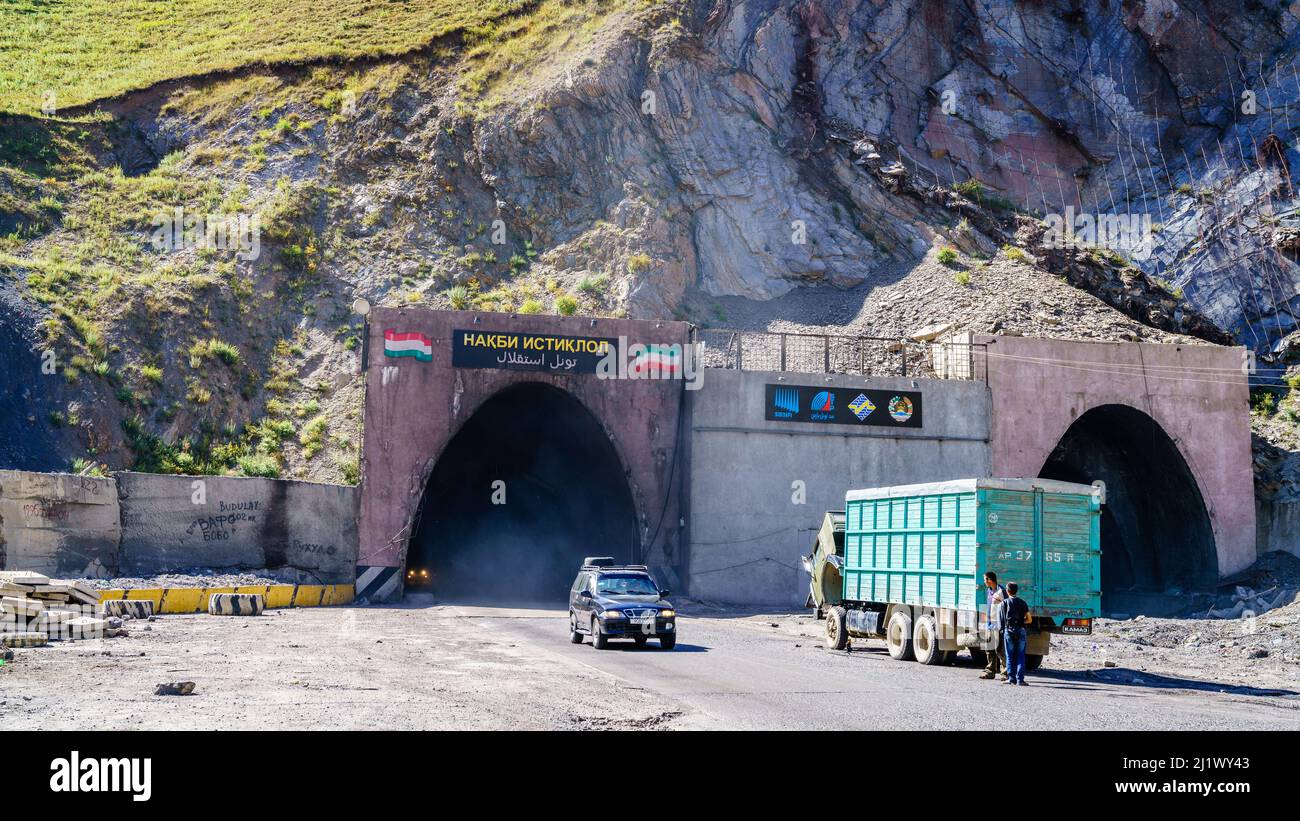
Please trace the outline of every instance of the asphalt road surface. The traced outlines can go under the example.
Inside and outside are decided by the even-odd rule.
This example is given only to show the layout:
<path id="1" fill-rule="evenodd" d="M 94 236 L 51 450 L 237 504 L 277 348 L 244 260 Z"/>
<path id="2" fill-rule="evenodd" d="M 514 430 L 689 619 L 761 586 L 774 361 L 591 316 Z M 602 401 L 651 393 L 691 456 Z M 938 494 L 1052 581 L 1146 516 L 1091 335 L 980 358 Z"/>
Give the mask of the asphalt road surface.
<path id="1" fill-rule="evenodd" d="M 1300 729 L 1300 694 L 1247 688 L 1113 670 L 1060 672 L 1045 668 L 1027 677 L 1027 688 L 982 679 L 965 654 L 954 667 L 932 667 L 890 659 L 881 641 L 860 642 L 855 652 L 832 652 L 819 648 L 821 624 L 803 620 L 801 630 L 763 618 L 681 617 L 677 649 L 663 652 L 653 640 L 641 648 L 630 642 L 613 642 L 611 649 L 596 651 L 589 642 L 569 644 L 566 611 L 463 609 L 482 627 L 559 656 L 573 664 L 592 668 L 680 703 L 683 714 L 673 727 L 720 729 L 1208 729 Z"/>
<path id="2" fill-rule="evenodd" d="M 461 606 L 414 595 L 396 606 L 280 609 L 252 619 L 201 614 L 160 616 L 154 622 L 128 622 L 129 635 L 118 638 L 52 642 L 48 647 L 17 649 L 15 660 L 0 667 L 0 724 L 6 729 L 656 729 L 1167 729 L 1300 729 L 1300 687 L 1267 690 L 1238 685 L 1161 675 L 1076 653 L 1072 671 L 1039 671 L 1024 689 L 982 679 L 966 659 L 951 668 L 892 661 L 879 642 L 866 642 L 850 653 L 821 650 L 823 625 L 803 613 L 744 615 L 709 611 L 681 617 L 676 650 L 617 642 L 607 651 L 568 642 L 566 609 Z M 195 681 L 193 696 L 155 696 L 159 682 Z"/>

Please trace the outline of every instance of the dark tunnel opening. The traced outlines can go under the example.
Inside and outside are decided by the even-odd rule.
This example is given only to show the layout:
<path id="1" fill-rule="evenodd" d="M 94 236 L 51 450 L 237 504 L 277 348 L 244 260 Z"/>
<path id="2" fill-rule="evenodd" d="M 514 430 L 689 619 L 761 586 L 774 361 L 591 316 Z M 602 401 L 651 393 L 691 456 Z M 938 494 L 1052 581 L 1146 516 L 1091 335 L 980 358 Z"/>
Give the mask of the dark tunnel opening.
<path id="1" fill-rule="evenodd" d="M 1104 480 L 1107 490 L 1100 521 L 1102 602 L 1104 611 L 1159 614 L 1177 610 L 1185 605 L 1184 594 L 1212 588 L 1217 580 L 1217 555 L 1209 517 L 1193 474 L 1171 438 L 1147 414 L 1123 405 L 1106 405 L 1087 411 L 1071 425 L 1039 473 L 1044 478 L 1084 483 Z"/>
<path id="2" fill-rule="evenodd" d="M 530 602 L 563 601 L 584 556 L 611 556 L 623 562 L 636 562 L 639 552 L 635 507 L 621 460 L 598 421 L 579 401 L 563 390 L 541 383 L 524 383 L 505 388 L 484 403 L 449 442 L 435 466 L 426 487 L 421 512 L 408 547 L 407 592 L 428 591 L 441 599 Z"/>

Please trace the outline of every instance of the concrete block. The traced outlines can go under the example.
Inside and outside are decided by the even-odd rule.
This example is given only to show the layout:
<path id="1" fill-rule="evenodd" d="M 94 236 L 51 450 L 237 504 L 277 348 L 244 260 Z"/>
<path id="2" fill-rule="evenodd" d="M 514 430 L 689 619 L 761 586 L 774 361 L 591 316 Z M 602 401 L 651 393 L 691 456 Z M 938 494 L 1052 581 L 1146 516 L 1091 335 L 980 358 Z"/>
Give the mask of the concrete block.
<path id="1" fill-rule="evenodd" d="M 0 568 L 31 570 L 50 575 L 84 577 L 108 577 L 116 574 L 120 521 L 115 480 L 110 478 L 0 470 Z"/>
<path id="2" fill-rule="evenodd" d="M 32 624 L 33 629 L 51 636 L 57 636 L 62 628 L 78 616 L 76 612 L 68 610 L 47 610 L 37 615 Z"/>
<path id="3" fill-rule="evenodd" d="M 87 639 L 104 637 L 106 622 L 102 619 L 92 617 L 80 616 L 69 620 L 60 625 L 64 637 L 72 639 Z"/>
<path id="4" fill-rule="evenodd" d="M 0 633 L 0 645 L 11 648 L 32 647 L 44 646 L 48 642 L 48 637 L 45 633 L 33 631 Z"/>
<path id="5" fill-rule="evenodd" d="M 218 593 L 210 596 L 208 602 L 208 612 L 212 615 L 253 616 L 261 614 L 265 608 L 265 598 L 258 594 Z"/>
<path id="6" fill-rule="evenodd" d="M 147 618 L 154 615 L 154 607 L 152 601 L 111 600 L 103 602 L 102 611 L 105 616 L 140 618 Z"/>
<path id="7" fill-rule="evenodd" d="M 0 614 L 6 614 L 30 617 L 40 614 L 45 608 L 44 602 L 38 599 L 11 597 L 2 597 L 0 601 Z"/>

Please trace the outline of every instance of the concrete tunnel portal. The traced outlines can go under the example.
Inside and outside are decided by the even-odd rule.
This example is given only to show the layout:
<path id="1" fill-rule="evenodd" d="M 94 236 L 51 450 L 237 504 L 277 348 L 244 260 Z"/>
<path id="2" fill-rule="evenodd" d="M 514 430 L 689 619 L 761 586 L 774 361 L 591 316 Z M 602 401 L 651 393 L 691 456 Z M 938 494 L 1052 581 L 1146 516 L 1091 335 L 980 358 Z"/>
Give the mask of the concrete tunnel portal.
<path id="1" fill-rule="evenodd" d="M 694 330 L 686 323 L 630 319 L 502 314 L 379 307 L 368 316 L 366 397 L 355 590 L 356 600 L 382 604 L 400 599 L 404 590 L 431 590 L 437 599 L 562 602 L 582 556 L 601 554 L 648 565 L 664 588 L 721 602 L 795 602 L 800 582 L 783 566 L 792 549 L 785 534 L 755 541 L 752 532 L 806 527 L 807 511 L 799 508 L 762 529 L 754 517 L 762 498 L 736 488 L 779 488 L 784 500 L 790 463 L 815 464 L 822 476 L 815 505 L 833 510 L 846 485 L 871 486 L 935 480 L 948 473 L 1106 481 L 1109 496 L 1101 519 L 1103 608 L 1108 612 L 1151 613 L 1248 566 L 1256 554 L 1246 381 L 1197 379 L 1208 369 L 1228 374 L 1240 351 L 1212 346 L 1080 342 L 978 335 L 984 379 L 935 379 L 912 389 L 926 391 L 926 430 L 888 437 L 857 430 L 766 419 L 766 387 L 788 375 L 723 367 L 708 370 L 706 391 L 687 391 L 680 380 L 609 378 L 590 357 L 551 354 L 539 365 L 537 351 L 565 350 L 573 342 L 611 345 L 621 356 L 640 344 L 689 344 Z M 1158 369 L 1160 390 L 1151 391 L 1146 369 Z M 862 385 L 890 384 L 887 377 L 860 377 Z M 505 499 L 494 503 L 494 483 L 500 483 Z M 797 377 L 821 385 L 816 373 Z"/>
<path id="2" fill-rule="evenodd" d="M 635 507 L 623 464 L 598 420 L 569 392 L 537 381 L 511 384 L 485 400 L 447 444 L 429 476 L 407 551 L 406 591 L 431 592 L 440 599 L 471 601 L 554 601 L 558 591 L 567 590 L 584 555 L 607 555 L 631 563 L 640 555 Z"/>
<path id="3" fill-rule="evenodd" d="M 1044 478 L 1086 483 L 1099 479 L 1106 483 L 1107 492 L 1100 523 L 1103 549 L 1101 567 L 1103 609 L 1109 612 L 1155 612 L 1180 605 L 1180 595 L 1212 588 L 1218 576 L 1214 532 L 1195 477 L 1171 437 L 1148 414 L 1124 405 L 1113 404 L 1095 407 L 1074 420 L 1038 474 Z"/>

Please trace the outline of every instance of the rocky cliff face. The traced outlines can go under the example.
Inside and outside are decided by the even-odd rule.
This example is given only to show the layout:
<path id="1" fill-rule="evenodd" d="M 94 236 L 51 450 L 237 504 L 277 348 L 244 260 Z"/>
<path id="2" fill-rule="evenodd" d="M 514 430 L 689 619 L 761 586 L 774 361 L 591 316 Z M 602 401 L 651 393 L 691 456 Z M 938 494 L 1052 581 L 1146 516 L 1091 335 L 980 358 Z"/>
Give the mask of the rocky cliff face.
<path id="1" fill-rule="evenodd" d="M 1284 238 L 1297 219 L 1295 187 L 1296 17 L 1283 3 L 988 3 L 895 2 L 698 2 L 624 23 L 560 84 L 537 92 L 536 107 L 509 107 L 475 124 L 471 156 L 505 206 L 561 272 L 590 267 L 579 248 L 597 220 L 609 219 L 641 236 L 650 255 L 664 261 L 654 281 L 629 294 L 632 311 L 655 315 L 674 308 L 686 285 L 711 293 L 769 299 L 802 284 L 868 285 L 877 273 L 918 260 L 933 243 L 950 240 L 954 203 L 898 196 L 899 187 L 963 187 L 979 201 L 1032 214 L 1133 220 L 1136 230 L 1093 245 L 1119 254 L 1247 344 L 1265 352 L 1290 325 L 1298 271 Z"/>
<path id="2" fill-rule="evenodd" d="M 158 445 L 188 438 L 196 451 L 269 456 L 287 473 L 330 479 L 344 474 L 357 399 L 354 298 L 498 310 L 559 310 L 718 322 L 728 313 L 752 326 L 806 325 L 894 334 L 935 319 L 984 330 L 1131 338 L 1183 334 L 1221 343 L 1235 338 L 1265 353 L 1296 321 L 1295 196 L 1296 12 L 1280 2 L 949 2 L 945 0 L 693 0 L 648 4 L 610 2 L 560 6 L 563 24 L 540 25 L 521 9 L 519 29 L 538 41 L 531 55 L 485 75 L 480 45 L 460 34 L 402 59 L 262 69 L 159 86 L 46 121 L 10 118 L 0 126 L 56 153 L 1 153 L 4 191 L 40 191 L 54 210 L 0 203 L 0 223 L 24 228 L 0 254 L 0 269 L 46 322 L 32 349 L 56 348 L 81 376 L 37 389 L 38 423 L 79 399 L 99 417 L 58 435 L 71 438 L 124 425 L 125 437 L 95 446 L 96 455 L 119 465 Z M 194 247 L 156 248 L 153 218 L 174 208 L 258 215 L 263 231 L 256 259 Z M 807 293 L 854 309 L 791 314 Z M 329 433 L 309 449 L 307 427 L 327 415 Z M 1051 231 L 1053 217 L 1077 229 L 1068 243 Z M 238 348 L 232 360 L 213 339 Z"/>

